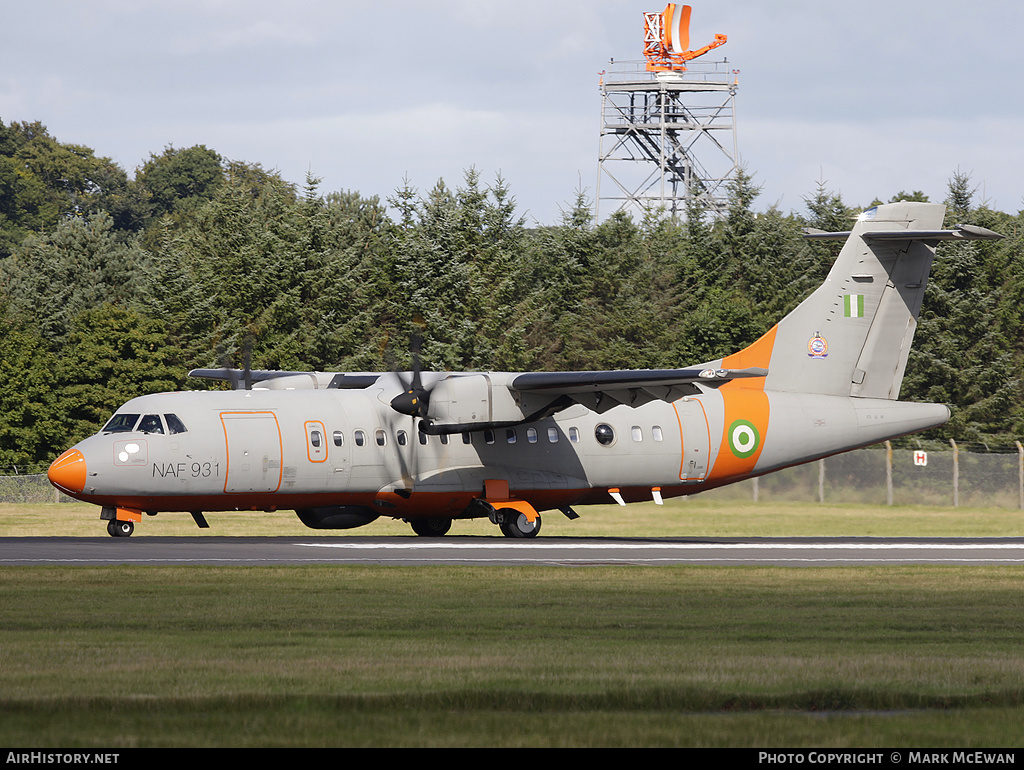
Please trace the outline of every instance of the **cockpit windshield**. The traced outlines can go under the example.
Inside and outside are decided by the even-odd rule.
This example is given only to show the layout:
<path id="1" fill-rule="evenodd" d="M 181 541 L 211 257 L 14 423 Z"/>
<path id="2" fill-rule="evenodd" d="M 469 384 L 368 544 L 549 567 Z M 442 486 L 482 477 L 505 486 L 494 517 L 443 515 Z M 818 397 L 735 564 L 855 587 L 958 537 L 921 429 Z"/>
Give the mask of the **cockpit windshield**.
<path id="1" fill-rule="evenodd" d="M 168 432 L 173 435 L 174 434 L 185 433 L 187 430 L 181 420 L 174 414 L 164 414 L 164 418 L 167 424 Z"/>
<path id="2" fill-rule="evenodd" d="M 163 426 L 159 415 L 151 414 L 143 417 L 138 426 L 138 430 L 144 433 L 150 433 L 163 434 L 164 432 Z"/>
<path id="3" fill-rule="evenodd" d="M 142 417 L 138 414 L 118 413 L 113 416 L 102 429 L 102 433 L 123 433 L 135 431 L 154 434 L 162 434 L 167 433 L 171 435 L 186 433 L 187 429 L 181 420 L 173 413 L 163 414 L 163 422 L 159 414 L 149 414 Z"/>
<path id="4" fill-rule="evenodd" d="M 101 430 L 105 433 L 112 433 L 131 432 L 138 421 L 140 416 L 139 414 L 115 414 Z"/>

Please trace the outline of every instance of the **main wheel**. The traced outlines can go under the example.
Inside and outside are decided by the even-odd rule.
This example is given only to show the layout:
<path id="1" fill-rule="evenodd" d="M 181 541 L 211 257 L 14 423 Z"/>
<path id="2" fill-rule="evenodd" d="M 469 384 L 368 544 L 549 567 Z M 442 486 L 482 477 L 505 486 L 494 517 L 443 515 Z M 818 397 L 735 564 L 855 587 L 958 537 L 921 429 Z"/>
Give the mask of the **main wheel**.
<path id="1" fill-rule="evenodd" d="M 500 528 L 504 536 L 512 538 L 532 538 L 537 536 L 541 527 L 541 519 L 538 514 L 534 521 L 530 522 L 525 514 L 515 510 L 506 508 L 501 510 L 503 518 Z"/>
<path id="2" fill-rule="evenodd" d="M 133 533 L 134 529 L 134 525 L 131 521 L 109 520 L 107 526 L 108 534 L 114 537 L 130 537 Z"/>
<path id="3" fill-rule="evenodd" d="M 429 518 L 425 519 L 414 519 L 410 521 L 410 525 L 416 534 L 423 537 L 440 537 L 445 535 L 450 529 L 452 525 L 452 520 L 447 518 Z"/>

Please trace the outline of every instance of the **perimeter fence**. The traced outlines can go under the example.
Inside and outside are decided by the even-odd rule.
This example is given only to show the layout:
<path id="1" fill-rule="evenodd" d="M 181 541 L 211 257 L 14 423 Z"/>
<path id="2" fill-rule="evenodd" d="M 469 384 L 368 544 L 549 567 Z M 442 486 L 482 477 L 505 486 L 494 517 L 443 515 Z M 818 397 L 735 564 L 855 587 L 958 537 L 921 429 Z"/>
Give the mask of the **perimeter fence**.
<path id="1" fill-rule="evenodd" d="M 949 447 L 940 450 L 896 449 L 887 443 L 833 456 L 704 493 L 719 499 L 888 505 L 922 505 L 952 507 L 994 507 L 1024 509 L 1024 449 L 1019 442 L 1012 446 L 964 450 L 951 441 Z"/>
<path id="2" fill-rule="evenodd" d="M 1018 441 L 1014 446 L 961 448 L 952 442 L 942 450 L 896 449 L 887 443 L 841 454 L 702 493 L 710 498 L 739 500 L 870 504 L 1024 508 L 1024 448 Z M 50 486 L 44 472 L 0 476 L 0 503 L 44 503 L 75 502 Z M 0 468 L 0 473 L 15 470 Z"/>

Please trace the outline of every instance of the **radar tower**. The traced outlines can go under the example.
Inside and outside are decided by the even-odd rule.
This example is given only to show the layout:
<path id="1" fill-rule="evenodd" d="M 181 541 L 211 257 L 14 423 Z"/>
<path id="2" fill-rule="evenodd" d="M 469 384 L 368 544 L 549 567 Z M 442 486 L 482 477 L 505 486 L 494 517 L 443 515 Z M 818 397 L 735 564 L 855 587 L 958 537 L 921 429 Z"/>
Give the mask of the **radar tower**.
<path id="1" fill-rule="evenodd" d="M 738 85 L 738 70 L 730 70 L 728 62 L 693 61 L 727 42 L 727 36 L 718 33 L 710 44 L 689 51 L 690 6 L 669 3 L 663 12 L 644 12 L 644 61 L 612 62 L 601 77 L 602 110 L 596 213 L 626 210 L 642 215 L 646 210 L 662 208 L 675 217 L 685 212 L 688 200 L 693 199 L 718 216 L 727 208 L 728 185 L 739 165 L 736 131 L 735 97 Z"/>

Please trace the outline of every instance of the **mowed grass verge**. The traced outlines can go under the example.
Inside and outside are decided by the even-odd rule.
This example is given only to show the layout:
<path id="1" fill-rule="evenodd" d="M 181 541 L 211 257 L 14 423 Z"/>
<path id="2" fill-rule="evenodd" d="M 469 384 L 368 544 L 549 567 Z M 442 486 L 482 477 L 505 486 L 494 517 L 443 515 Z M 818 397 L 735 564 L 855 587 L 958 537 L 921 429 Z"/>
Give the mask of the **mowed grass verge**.
<path id="1" fill-rule="evenodd" d="M 689 498 L 668 500 L 661 506 L 648 502 L 621 507 L 615 504 L 579 507 L 580 519 L 570 521 L 557 511 L 544 511 L 541 537 L 787 537 L 814 536 L 923 537 L 1024 537 L 1024 512 L 1015 509 L 924 506 L 881 506 L 861 504 L 826 504 L 773 501 L 755 503 L 744 499 L 731 499 L 712 492 Z M 199 529 L 189 514 L 182 512 L 143 516 L 132 537 L 165 536 L 252 536 L 353 537 L 414 536 L 405 522 L 384 518 L 354 530 L 314 530 L 304 527 L 292 511 L 271 511 L 206 512 L 209 529 Z M 43 536 L 108 537 L 97 506 L 79 503 L 45 504 L 0 504 L 0 537 Z M 498 528 L 484 519 L 454 521 L 449 536 L 501 536 Z"/>
<path id="2" fill-rule="evenodd" d="M 566 568 L 316 567 L 0 567 L 0 741 L 11 746 L 112 747 L 173 746 L 1018 746 L 1024 707 L 1024 568 L 931 567 L 783 568 L 615 567 Z"/>

